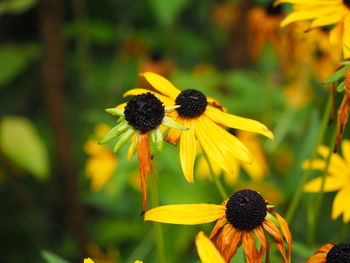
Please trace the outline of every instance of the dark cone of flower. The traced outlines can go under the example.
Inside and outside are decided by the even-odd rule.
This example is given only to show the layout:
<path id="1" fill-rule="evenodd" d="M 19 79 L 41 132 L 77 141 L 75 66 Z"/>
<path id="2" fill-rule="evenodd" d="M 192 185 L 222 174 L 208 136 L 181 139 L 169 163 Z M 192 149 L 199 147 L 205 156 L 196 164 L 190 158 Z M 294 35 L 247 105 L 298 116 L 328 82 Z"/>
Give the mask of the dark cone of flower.
<path id="1" fill-rule="evenodd" d="M 327 253 L 326 262 L 327 263 L 350 263 L 350 243 L 341 243 L 336 245 Z"/>
<path id="2" fill-rule="evenodd" d="M 193 89 L 189 89 L 182 91 L 177 97 L 175 101 L 176 105 L 182 106 L 176 109 L 179 115 L 183 117 L 187 117 L 192 118 L 197 117 L 203 114 L 206 109 L 208 103 L 205 95 L 201 92 L 197 90 Z"/>
<path id="3" fill-rule="evenodd" d="M 349 9 L 350 7 L 350 0 L 343 0 L 343 4 L 347 6 Z"/>
<path id="4" fill-rule="evenodd" d="M 151 93 L 146 93 L 137 95 L 130 100 L 127 104 L 124 111 L 126 121 L 136 130 L 138 130 L 143 133 L 147 132 L 156 128 L 160 125 L 165 115 L 165 110 L 162 102 L 156 97 Z"/>
<path id="5" fill-rule="evenodd" d="M 251 230 L 258 226 L 260 226 L 264 220 L 266 216 L 267 212 L 265 201 L 256 191 L 246 189 L 237 192 L 232 195 L 228 201 L 226 205 L 226 217 L 229 222 L 236 228 L 242 230 Z"/>
<path id="6" fill-rule="evenodd" d="M 267 14 L 271 16 L 278 16 L 282 14 L 283 12 L 282 6 L 280 5 L 275 6 L 272 1 L 272 4 L 271 2 L 268 6 L 267 5 L 265 9 Z"/>

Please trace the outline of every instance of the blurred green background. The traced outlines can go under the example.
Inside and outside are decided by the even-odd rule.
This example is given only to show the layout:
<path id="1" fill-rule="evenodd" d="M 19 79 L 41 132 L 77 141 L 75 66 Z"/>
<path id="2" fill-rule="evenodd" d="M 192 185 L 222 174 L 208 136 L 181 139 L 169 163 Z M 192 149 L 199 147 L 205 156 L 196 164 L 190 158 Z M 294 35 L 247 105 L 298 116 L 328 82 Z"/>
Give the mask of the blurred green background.
<path id="1" fill-rule="evenodd" d="M 132 262 L 137 259 L 147 262 L 157 262 L 153 225 L 140 217 L 141 199 L 138 183 L 138 165 L 135 157 L 128 164 L 125 149 L 115 157 L 116 167 L 110 180 L 100 191 L 93 190 L 87 172 L 87 162 L 91 155 L 86 150 L 86 142 L 94 136 L 96 124 L 113 125 L 115 120 L 103 111 L 125 101 L 122 96 L 125 91 L 143 85 L 138 76 L 140 71 L 154 71 L 167 77 L 180 89 L 195 88 L 218 100 L 231 113 L 261 121 L 274 131 L 277 140 L 269 142 L 259 137 L 269 168 L 266 178 L 258 184 L 253 183 L 243 170 L 236 185 L 225 184 L 229 192 L 242 187 L 254 188 L 271 197 L 277 206 L 277 211 L 283 215 L 298 184 L 302 173 L 301 163 L 310 156 L 318 133 L 327 93 L 317 78 L 307 75 L 308 92 L 303 93 L 307 101 L 301 106 L 290 106 L 291 96 L 284 91 L 289 80 L 279 64 L 279 54 L 271 43 L 264 46 L 258 59 L 253 60 L 249 54 L 250 38 L 247 18 L 249 10 L 258 6 L 266 6 L 270 1 L 246 0 L 242 1 L 196 0 L 103 0 L 0 0 L 0 7 L 0 241 L 0 262 L 47 262 L 51 263 L 82 262 L 83 257 L 90 256 L 98 262 Z M 195 203 L 218 203 L 222 201 L 212 181 L 196 175 L 196 183 L 191 185 L 186 182 L 181 172 L 177 148 L 166 144 L 165 149 L 154 157 L 160 204 Z M 308 208 L 313 203 L 314 195 L 306 193 L 291 226 L 294 239 L 294 262 L 303 262 L 319 245 L 337 239 L 342 220 L 330 221 L 331 202 L 335 194 L 327 194 L 321 211 L 320 226 L 314 246 L 307 246 L 305 241 L 310 215 Z M 194 237 L 201 228 L 209 234 L 212 224 L 200 226 L 163 225 L 167 262 L 199 262 L 194 245 Z M 273 246 L 271 262 L 280 262 Z M 242 262 L 242 250 L 232 262 Z"/>

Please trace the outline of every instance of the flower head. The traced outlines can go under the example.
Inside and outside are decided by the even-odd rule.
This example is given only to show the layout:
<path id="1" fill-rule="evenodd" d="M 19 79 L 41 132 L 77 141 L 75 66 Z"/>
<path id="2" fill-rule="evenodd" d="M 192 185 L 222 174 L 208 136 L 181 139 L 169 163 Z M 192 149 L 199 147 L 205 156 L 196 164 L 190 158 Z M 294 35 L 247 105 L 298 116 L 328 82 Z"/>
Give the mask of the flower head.
<path id="1" fill-rule="evenodd" d="M 328 169 L 328 173 L 326 176 L 323 190 L 326 192 L 338 191 L 333 202 L 332 215 L 333 220 L 337 218 L 343 213 L 343 222 L 350 222 L 350 209 L 349 205 L 350 199 L 350 140 L 343 140 L 342 145 L 342 151 L 344 158 L 342 158 L 338 153 L 332 153 L 330 163 Z M 318 177 L 308 182 L 304 187 L 304 192 L 319 192 L 321 187 L 322 181 L 322 177 Z M 303 167 L 304 169 L 308 169 L 311 164 L 311 168 L 317 170 L 324 171 L 327 162 L 323 159 L 316 159 L 311 163 L 309 161 L 304 162 Z M 320 146 L 318 149 L 318 153 L 324 158 L 327 158 L 330 149 L 324 146 Z"/>
<path id="2" fill-rule="evenodd" d="M 161 125 L 177 129 L 181 129 L 185 130 L 186 128 L 175 122 L 170 117 L 166 116 L 167 112 L 175 109 L 176 107 L 170 107 L 166 108 L 160 100 L 150 92 L 135 95 L 130 101 L 123 105 L 115 108 L 105 110 L 110 114 L 119 116 L 116 126 L 111 129 L 102 139 L 100 143 L 106 143 L 115 138 L 119 138 L 114 148 L 114 152 L 117 152 L 129 139 L 131 142 L 128 153 L 128 160 L 137 150 L 138 159 L 140 167 L 140 177 L 143 200 L 142 212 L 146 211 L 146 182 L 147 176 L 151 171 L 151 158 L 149 142 L 149 137 L 151 137 L 152 142 L 155 143 L 158 151 L 162 150 L 163 142 L 163 136 L 161 130 Z"/>
<path id="3" fill-rule="evenodd" d="M 245 189 L 235 193 L 227 200 L 220 205 L 208 204 L 173 205 L 161 206 L 147 211 L 145 215 L 145 220 L 175 224 L 193 225 L 217 221 L 210 235 L 210 239 L 216 242 L 220 252 L 227 262 L 235 255 L 238 247 L 242 244 L 247 262 L 262 262 L 267 249 L 267 242 L 265 232 L 273 237 L 277 247 L 281 254 L 284 263 L 291 261 L 292 237 L 287 223 L 278 213 L 274 212 L 271 205 L 266 201 L 255 191 Z M 256 248 L 255 237 L 260 240 L 261 245 L 259 250 Z M 288 242 L 288 255 L 286 252 L 284 240 Z"/>
<path id="4" fill-rule="evenodd" d="M 177 108 L 171 114 L 175 121 L 190 129 L 186 131 L 181 131 L 177 129 L 170 129 L 166 135 L 165 140 L 175 145 L 180 141 L 180 159 L 183 172 L 185 177 L 188 182 L 193 183 L 193 169 L 197 152 L 197 145 L 198 143 L 211 162 L 216 164 L 228 174 L 236 173 L 236 166 L 232 161 L 233 157 L 247 163 L 251 163 L 252 159 L 250 153 L 244 144 L 226 130 L 223 126 L 262 134 L 269 138 L 273 138 L 273 135 L 267 127 L 259 122 L 229 114 L 222 111 L 221 105 L 215 100 L 204 95 L 201 91 L 190 89 L 180 91 L 171 83 L 166 79 L 159 75 L 149 72 L 141 74 L 158 92 L 151 92 L 167 106 L 172 106 L 176 105 Z M 124 95 L 135 95 L 150 91 L 143 89 L 134 89 L 128 91 Z"/>
<path id="5" fill-rule="evenodd" d="M 350 0 L 311 0 L 307 1 L 301 0 L 277 0 L 275 4 L 286 3 L 292 3 L 295 10 L 282 21 L 281 26 L 285 26 L 293 22 L 305 20 L 312 20 L 309 28 L 311 29 L 316 27 L 320 27 L 330 25 L 335 25 L 335 26 L 330 33 L 330 39 L 332 43 L 337 43 L 342 42 L 344 55 L 346 58 L 350 56 L 350 50 L 348 49 L 350 46 Z"/>
<path id="6" fill-rule="evenodd" d="M 350 261 L 350 243 L 340 243 L 336 245 L 332 244 L 333 243 L 328 243 L 315 252 L 315 254 L 306 262 L 309 263 L 349 263 Z"/>

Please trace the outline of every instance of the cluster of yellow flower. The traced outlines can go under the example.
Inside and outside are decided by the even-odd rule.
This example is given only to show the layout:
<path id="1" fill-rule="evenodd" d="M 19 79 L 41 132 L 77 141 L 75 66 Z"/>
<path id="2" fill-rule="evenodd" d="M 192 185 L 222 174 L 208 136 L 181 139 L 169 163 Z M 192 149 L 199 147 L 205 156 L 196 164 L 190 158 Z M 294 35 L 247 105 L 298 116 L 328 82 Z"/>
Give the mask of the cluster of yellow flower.
<path id="1" fill-rule="evenodd" d="M 250 263 L 262 262 L 264 257 L 268 258 L 269 246 L 266 234 L 272 237 L 284 263 L 291 263 L 292 249 L 292 237 L 288 224 L 284 218 L 274 211 L 274 206 L 255 191 L 248 189 L 237 191 L 220 204 L 191 204 L 167 205 L 153 208 L 147 211 L 147 177 L 152 171 L 150 143 L 153 143 L 158 151 L 162 151 L 163 141 L 179 146 L 180 162 L 185 179 L 190 183 L 194 183 L 194 166 L 197 153 L 202 152 L 207 166 L 218 168 L 233 179 L 237 176 L 237 161 L 248 164 L 248 169 L 253 160 L 249 150 L 236 136 L 228 131 L 225 127 L 260 134 L 273 140 L 273 134 L 266 126 L 257 121 L 240 117 L 227 113 L 217 100 L 204 95 L 201 91 L 193 89 L 179 90 L 165 78 L 152 72 L 145 72 L 140 75 L 153 89 L 133 89 L 126 92 L 123 96 L 134 96 L 128 102 L 106 111 L 118 117 L 117 125 L 108 131 L 99 142 L 103 144 L 113 139 L 118 138 L 113 152 L 117 152 L 126 142 L 131 141 L 128 153 L 128 158 L 137 153 L 140 169 L 140 178 L 142 193 L 142 212 L 145 220 L 173 224 L 195 225 L 217 221 L 208 239 L 201 231 L 197 236 L 196 243 L 201 262 L 229 262 L 235 255 L 238 247 L 242 245 L 246 261 Z M 330 41 L 333 45 L 342 44 L 344 57 L 350 57 L 350 0 L 278 0 L 263 13 L 260 9 L 251 12 L 251 29 L 257 31 L 264 30 L 253 43 L 253 57 L 257 57 L 263 42 L 267 38 L 276 43 L 282 40 L 275 35 L 275 25 L 281 23 L 282 27 L 296 21 L 312 20 L 305 28 L 311 32 L 313 28 L 336 24 L 330 32 Z M 303 167 L 329 171 L 323 183 L 321 177 L 310 181 L 304 187 L 305 192 L 318 192 L 324 183 L 324 191 L 339 191 L 334 201 L 332 219 L 343 214 L 344 223 L 350 221 L 350 210 L 348 204 L 350 200 L 350 142 L 344 139 L 343 146 L 344 161 L 337 153 L 331 154 L 330 163 L 322 159 L 317 159 L 305 162 Z M 307 262 L 349 262 L 350 243 L 341 243 L 337 245 L 328 244 L 319 249 Z M 104 168 L 107 175 L 116 167 L 109 152 L 102 149 L 106 164 Z M 282 3 L 292 3 L 295 11 L 286 18 L 276 6 Z M 261 19 L 267 14 L 274 17 L 263 29 Z M 106 182 L 93 175 L 96 179 L 93 188 L 100 189 Z M 321 145 L 319 152 L 325 159 L 329 154 L 330 149 Z M 87 166 L 91 174 L 95 174 L 97 161 L 93 161 Z M 90 141 L 87 146 L 87 151 L 93 153 L 93 146 Z M 328 35 L 328 32 L 319 30 L 317 34 Z M 288 68 L 286 60 L 280 63 Z M 285 44 L 289 44 L 287 39 L 282 39 Z M 93 262 L 88 258 L 85 263 Z M 259 240 L 259 249 L 255 240 Z M 335 60 L 332 56 L 332 67 Z"/>

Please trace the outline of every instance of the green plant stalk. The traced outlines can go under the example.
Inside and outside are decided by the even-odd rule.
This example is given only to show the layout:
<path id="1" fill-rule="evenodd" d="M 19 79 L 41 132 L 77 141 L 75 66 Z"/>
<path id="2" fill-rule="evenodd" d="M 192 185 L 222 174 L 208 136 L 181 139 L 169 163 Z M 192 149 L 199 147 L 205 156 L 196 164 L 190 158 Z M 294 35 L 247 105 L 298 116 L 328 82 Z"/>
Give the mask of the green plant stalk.
<path id="1" fill-rule="evenodd" d="M 297 190 L 293 196 L 293 198 L 289 207 L 286 213 L 286 217 L 285 218 L 290 225 L 293 219 L 297 208 L 300 202 L 302 195 L 303 191 L 302 190 L 303 186 L 309 178 L 311 174 L 312 168 L 311 170 L 311 165 L 312 161 L 316 158 L 317 152 L 317 147 L 322 143 L 326 129 L 327 129 L 329 118 L 330 118 L 332 102 L 332 94 L 330 91 L 325 111 L 323 115 L 320 132 L 318 136 L 317 141 L 313 150 L 313 152 L 310 159 L 310 163 L 308 167 L 304 172 L 299 184 Z"/>
<path id="2" fill-rule="evenodd" d="M 342 225 L 342 226 L 340 230 L 338 239 L 338 243 L 344 242 L 347 236 L 348 223 L 347 222 L 343 222 Z"/>
<path id="3" fill-rule="evenodd" d="M 208 157 L 206 153 L 203 151 L 204 156 L 207 162 L 209 168 L 210 174 L 215 183 L 216 186 L 219 192 L 223 199 L 224 200 L 228 199 L 228 197 L 227 193 L 224 188 L 222 184 L 217 175 L 216 176 L 212 167 Z"/>
<path id="4" fill-rule="evenodd" d="M 320 212 L 323 199 L 324 191 L 325 179 L 328 172 L 329 166 L 332 158 L 333 150 L 335 145 L 337 132 L 337 124 L 334 128 L 331 139 L 329 147 L 329 153 L 326 160 L 326 165 L 324 170 L 322 174 L 322 179 L 320 189 L 317 196 L 315 205 L 314 216 L 312 219 L 313 221 L 309 229 L 308 238 L 308 243 L 311 247 L 312 246 L 314 242 L 316 231 L 318 224 L 319 220 L 318 219 Z"/>
<path id="5" fill-rule="evenodd" d="M 154 222 L 153 225 L 154 226 L 155 238 L 157 252 L 158 260 L 159 263 L 166 263 L 164 242 L 163 231 L 161 223 Z M 155 207 L 159 205 L 159 201 L 158 190 L 156 182 L 156 175 L 157 174 L 153 173 L 149 175 L 150 179 L 151 193 L 151 199 L 152 207 Z"/>

